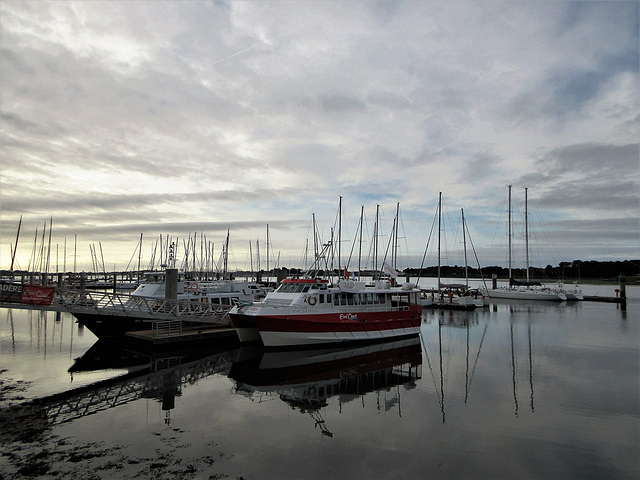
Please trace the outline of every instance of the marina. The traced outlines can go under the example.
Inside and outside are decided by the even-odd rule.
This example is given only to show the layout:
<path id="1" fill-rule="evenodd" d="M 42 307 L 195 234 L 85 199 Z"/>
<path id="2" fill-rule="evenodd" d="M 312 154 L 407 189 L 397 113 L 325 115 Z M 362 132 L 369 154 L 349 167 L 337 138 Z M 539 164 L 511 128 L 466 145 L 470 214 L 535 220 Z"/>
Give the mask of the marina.
<path id="1" fill-rule="evenodd" d="M 0 172 L 0 480 L 102 480 L 605 479 L 640 480 L 640 261 L 638 219 L 640 111 L 638 77 L 640 2 L 193 2 L 21 1 L 0 1 L 2 50 Z"/>
<path id="2" fill-rule="evenodd" d="M 628 307 L 606 302 L 513 302 L 497 299 L 484 308 L 467 311 L 424 308 L 418 336 L 372 344 L 270 352 L 255 344 L 246 347 L 227 340 L 157 344 L 127 340 L 99 339 L 67 312 L 0 308 L 0 355 L 2 360 L 0 414 L 3 424 L 0 472 L 5 478 L 85 478 L 98 471 L 102 478 L 162 477 L 181 478 L 396 478 L 636 478 L 639 466 L 637 456 L 640 415 L 638 406 L 640 290 L 627 285 Z M 582 285 L 585 296 L 609 297 L 614 287 Z"/>

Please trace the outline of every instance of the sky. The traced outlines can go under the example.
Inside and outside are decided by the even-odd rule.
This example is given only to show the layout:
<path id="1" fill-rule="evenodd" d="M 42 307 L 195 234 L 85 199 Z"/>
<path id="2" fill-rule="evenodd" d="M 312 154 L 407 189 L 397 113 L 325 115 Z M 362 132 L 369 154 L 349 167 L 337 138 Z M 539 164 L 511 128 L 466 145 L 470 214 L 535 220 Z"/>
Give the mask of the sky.
<path id="1" fill-rule="evenodd" d="M 508 185 L 512 185 L 513 267 L 524 267 L 525 238 L 530 242 L 530 264 L 538 266 L 576 260 L 620 260 L 640 258 L 639 2 L 349 1 L 0 1 L 0 268 L 9 269 L 18 237 L 14 269 L 40 266 L 48 271 L 93 270 L 95 257 L 108 271 L 136 267 L 142 234 L 141 267 L 160 265 L 160 238 L 175 242 L 178 265 L 194 248 L 218 262 L 229 231 L 229 269 L 246 269 L 266 264 L 268 224 L 270 266 L 306 267 L 314 253 L 313 218 L 321 241 L 340 245 L 340 265 L 371 267 L 374 238 L 378 239 L 379 265 L 392 245 L 397 245 L 397 269 L 414 266 L 437 264 L 437 226 L 433 229 L 440 191 L 443 199 L 440 235 L 442 264 L 463 265 L 462 208 L 468 232 L 469 265 L 507 265 Z M 525 186 L 527 190 L 528 237 L 523 223 Z"/>

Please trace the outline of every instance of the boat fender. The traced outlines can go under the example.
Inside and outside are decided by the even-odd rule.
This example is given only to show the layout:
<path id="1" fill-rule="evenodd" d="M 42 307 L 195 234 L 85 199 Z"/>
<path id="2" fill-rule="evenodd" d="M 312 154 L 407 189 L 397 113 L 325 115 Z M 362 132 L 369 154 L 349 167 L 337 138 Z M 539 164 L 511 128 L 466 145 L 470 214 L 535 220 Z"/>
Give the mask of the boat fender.
<path id="1" fill-rule="evenodd" d="M 199 286 L 197 282 L 192 282 L 190 286 L 191 291 L 196 292 L 199 288 Z"/>
<path id="2" fill-rule="evenodd" d="M 308 298 L 308 303 L 310 306 L 314 306 L 317 302 L 317 296 L 315 295 L 313 295 Z"/>

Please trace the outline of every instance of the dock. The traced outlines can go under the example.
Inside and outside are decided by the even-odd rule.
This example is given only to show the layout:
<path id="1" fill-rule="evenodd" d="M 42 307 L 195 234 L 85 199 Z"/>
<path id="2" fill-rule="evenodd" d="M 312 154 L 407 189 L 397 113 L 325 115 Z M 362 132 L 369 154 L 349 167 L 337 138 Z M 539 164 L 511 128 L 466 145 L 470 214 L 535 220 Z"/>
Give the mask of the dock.
<path id="1" fill-rule="evenodd" d="M 586 301 L 596 302 L 611 303 L 617 303 L 619 304 L 626 303 L 626 297 L 611 297 L 597 296 L 583 295 L 583 300 Z"/>
<path id="2" fill-rule="evenodd" d="M 235 329 L 231 327 L 226 327 L 199 325 L 186 325 L 180 320 L 174 321 L 158 321 L 153 323 L 153 329 L 125 332 L 125 343 L 130 346 L 135 346 L 144 350 L 180 347 L 186 344 L 190 346 L 205 345 L 210 346 L 223 345 L 230 348 L 238 346 L 240 342 Z"/>

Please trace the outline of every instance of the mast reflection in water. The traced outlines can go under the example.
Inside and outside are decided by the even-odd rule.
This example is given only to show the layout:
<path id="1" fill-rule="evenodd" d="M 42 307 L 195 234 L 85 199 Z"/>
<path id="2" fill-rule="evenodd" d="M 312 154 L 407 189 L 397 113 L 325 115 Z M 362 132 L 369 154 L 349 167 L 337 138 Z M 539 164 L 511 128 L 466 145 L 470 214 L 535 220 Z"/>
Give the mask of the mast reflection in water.
<path id="1" fill-rule="evenodd" d="M 391 400 L 384 400 L 385 412 L 397 405 L 400 417 L 401 386 L 406 389 L 416 388 L 416 380 L 421 378 L 422 357 L 419 335 L 403 340 L 346 348 L 329 348 L 309 350 L 267 351 L 259 347 L 242 347 L 228 375 L 236 381 L 235 392 L 261 402 L 266 398 L 276 397 L 296 409 L 311 416 L 324 435 L 332 437 L 333 433 L 325 423 L 321 411 L 333 397 L 337 397 L 341 414 L 343 404 L 361 397 L 363 404 L 366 395 L 375 393 L 378 409 L 383 408 L 380 398 L 380 392 L 394 392 Z"/>

